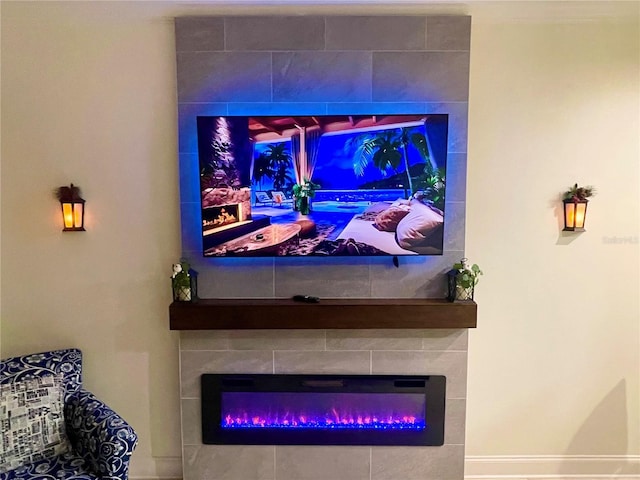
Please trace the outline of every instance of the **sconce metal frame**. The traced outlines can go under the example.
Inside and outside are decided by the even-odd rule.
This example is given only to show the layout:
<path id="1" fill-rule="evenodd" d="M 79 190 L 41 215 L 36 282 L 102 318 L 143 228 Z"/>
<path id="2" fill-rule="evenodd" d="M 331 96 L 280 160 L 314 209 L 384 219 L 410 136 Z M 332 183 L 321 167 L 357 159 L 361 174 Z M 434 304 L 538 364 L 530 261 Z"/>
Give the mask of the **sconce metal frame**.
<path id="1" fill-rule="evenodd" d="M 564 226 L 563 231 L 585 232 L 585 228 L 584 228 L 586 217 L 588 200 L 568 199 L 563 200 L 564 214 Z"/>
<path id="2" fill-rule="evenodd" d="M 563 231 L 582 232 L 586 231 L 584 227 L 586 218 L 588 198 L 596 194 L 595 188 L 592 185 L 580 186 L 576 183 L 564 192 L 563 201 L 563 211 L 564 227 Z"/>
<path id="3" fill-rule="evenodd" d="M 65 186 L 60 187 L 56 190 L 56 194 L 61 206 L 63 225 L 63 232 L 76 231 L 85 231 L 84 224 L 85 200 L 80 195 L 80 188 L 71 183 L 69 187 Z"/>

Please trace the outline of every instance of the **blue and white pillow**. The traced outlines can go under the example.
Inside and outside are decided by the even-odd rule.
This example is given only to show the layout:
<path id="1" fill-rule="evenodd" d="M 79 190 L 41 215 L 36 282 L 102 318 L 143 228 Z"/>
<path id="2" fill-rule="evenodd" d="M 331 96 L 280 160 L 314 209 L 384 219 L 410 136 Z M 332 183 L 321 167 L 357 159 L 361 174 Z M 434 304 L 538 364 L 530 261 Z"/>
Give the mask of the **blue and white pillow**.
<path id="1" fill-rule="evenodd" d="M 12 470 L 28 463 L 32 463 L 45 458 L 51 458 L 70 451 L 71 447 L 66 434 L 64 415 L 64 388 L 61 375 L 45 375 L 40 377 L 27 378 L 0 385 L 0 473 Z"/>

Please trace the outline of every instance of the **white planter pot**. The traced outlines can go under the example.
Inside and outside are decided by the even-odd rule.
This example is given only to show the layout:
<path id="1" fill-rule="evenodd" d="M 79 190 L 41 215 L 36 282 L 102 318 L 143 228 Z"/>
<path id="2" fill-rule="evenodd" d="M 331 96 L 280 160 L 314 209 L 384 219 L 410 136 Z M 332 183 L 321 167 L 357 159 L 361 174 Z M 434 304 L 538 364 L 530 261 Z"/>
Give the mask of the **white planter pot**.
<path id="1" fill-rule="evenodd" d="M 190 302 L 191 300 L 191 288 L 189 287 L 177 287 L 175 293 L 175 298 L 177 301 L 181 301 Z"/>
<path id="2" fill-rule="evenodd" d="M 473 287 L 469 288 L 465 288 L 457 284 L 456 289 L 456 300 L 471 300 L 473 297 Z"/>

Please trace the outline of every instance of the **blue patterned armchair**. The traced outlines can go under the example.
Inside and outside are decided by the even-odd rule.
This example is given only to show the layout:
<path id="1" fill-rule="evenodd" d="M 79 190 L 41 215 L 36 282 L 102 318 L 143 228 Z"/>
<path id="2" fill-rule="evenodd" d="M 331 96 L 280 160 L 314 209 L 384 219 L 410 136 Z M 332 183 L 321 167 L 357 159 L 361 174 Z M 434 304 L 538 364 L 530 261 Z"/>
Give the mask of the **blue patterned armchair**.
<path id="1" fill-rule="evenodd" d="M 16 480 L 20 479 L 51 480 L 71 479 L 76 480 L 127 480 L 130 457 L 137 443 L 137 434 L 123 419 L 88 391 L 82 389 L 82 352 L 77 349 L 68 349 L 5 359 L 0 362 L 0 392 L 5 392 L 15 386 L 31 382 L 58 383 L 58 398 L 65 403 L 60 408 L 60 422 L 68 438 L 62 453 L 55 455 L 59 450 L 49 449 L 47 454 L 36 454 L 31 457 L 31 461 L 0 473 L 0 480 Z M 8 435 L 10 422 L 6 404 L 0 412 L 0 422 L 3 436 Z M 47 410 L 48 418 L 55 417 L 55 412 Z M 14 407 L 21 404 L 14 398 Z M 7 442 L 13 441 L 5 437 L 0 440 Z"/>

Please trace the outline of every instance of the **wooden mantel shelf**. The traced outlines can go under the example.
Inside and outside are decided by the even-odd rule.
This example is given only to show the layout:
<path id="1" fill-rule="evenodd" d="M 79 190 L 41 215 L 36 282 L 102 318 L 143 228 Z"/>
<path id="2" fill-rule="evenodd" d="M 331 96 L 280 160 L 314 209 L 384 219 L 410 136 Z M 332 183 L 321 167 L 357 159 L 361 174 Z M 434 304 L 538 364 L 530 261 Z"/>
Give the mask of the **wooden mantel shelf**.
<path id="1" fill-rule="evenodd" d="M 386 299 L 362 298 L 360 299 L 321 299 L 319 303 L 302 303 L 287 299 L 200 299 L 197 303 L 175 302 L 170 305 L 170 330 L 265 329 L 396 329 L 451 328 L 475 328 L 477 319 L 477 304 L 472 301 L 450 303 L 444 299 Z"/>

